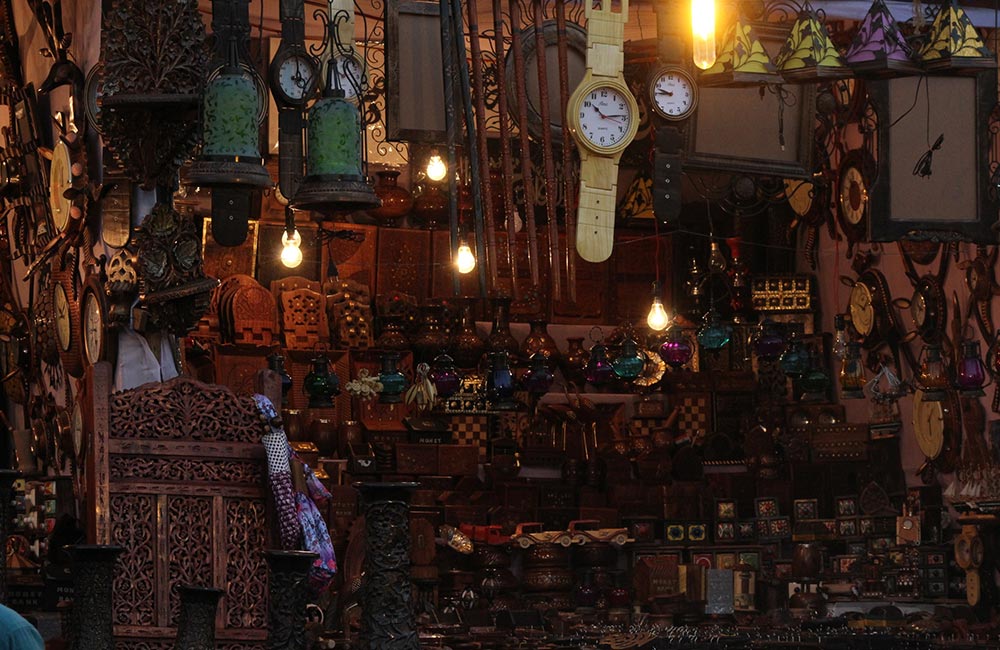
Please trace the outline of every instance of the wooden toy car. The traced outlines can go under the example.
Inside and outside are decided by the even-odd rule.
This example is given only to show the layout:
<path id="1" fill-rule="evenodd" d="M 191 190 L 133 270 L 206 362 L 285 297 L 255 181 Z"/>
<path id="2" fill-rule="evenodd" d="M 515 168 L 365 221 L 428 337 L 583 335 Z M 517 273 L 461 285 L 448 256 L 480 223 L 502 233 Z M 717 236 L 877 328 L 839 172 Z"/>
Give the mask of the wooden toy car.
<path id="1" fill-rule="evenodd" d="M 585 527 L 601 524 L 598 520 L 575 520 L 570 522 L 567 530 L 561 533 L 554 541 L 566 547 L 575 544 L 584 544 L 592 542 L 600 542 L 609 543 L 616 547 L 620 547 L 632 540 L 628 536 L 627 528 L 599 528 L 589 529 Z"/>
<path id="2" fill-rule="evenodd" d="M 564 534 L 566 531 L 542 531 L 542 522 L 524 522 L 518 524 L 514 534 L 510 539 L 511 543 L 525 549 L 535 544 L 542 544 L 553 543 L 557 537 Z"/>

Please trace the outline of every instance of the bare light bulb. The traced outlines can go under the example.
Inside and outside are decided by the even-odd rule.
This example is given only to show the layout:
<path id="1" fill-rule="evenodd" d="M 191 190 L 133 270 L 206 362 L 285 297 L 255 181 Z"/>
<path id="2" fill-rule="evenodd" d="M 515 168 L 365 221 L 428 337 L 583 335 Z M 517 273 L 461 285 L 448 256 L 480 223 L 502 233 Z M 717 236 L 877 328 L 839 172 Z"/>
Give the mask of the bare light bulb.
<path id="1" fill-rule="evenodd" d="M 473 271 L 476 266 L 476 258 L 468 243 L 462 242 L 458 249 L 456 257 L 456 265 L 460 274 L 467 274 Z"/>
<path id="2" fill-rule="evenodd" d="M 662 302 L 661 298 L 657 296 L 653 300 L 650 310 L 647 316 L 647 324 L 650 329 L 654 331 L 662 331 L 666 329 L 669 323 L 668 315 Z"/>
<path id="3" fill-rule="evenodd" d="M 436 182 L 444 179 L 447 173 L 447 166 L 440 156 L 436 154 L 429 158 L 426 169 L 426 174 L 429 179 Z"/>
<path id="4" fill-rule="evenodd" d="M 282 242 L 283 248 L 280 257 L 282 264 L 288 268 L 296 268 L 303 262 L 303 254 L 301 250 L 301 245 L 302 239 L 297 229 L 294 229 L 291 238 L 286 231 L 282 236 Z"/>
<path id="5" fill-rule="evenodd" d="M 703 70 L 711 68 L 716 63 L 715 18 L 715 0 L 691 0 L 693 61 L 696 66 Z"/>

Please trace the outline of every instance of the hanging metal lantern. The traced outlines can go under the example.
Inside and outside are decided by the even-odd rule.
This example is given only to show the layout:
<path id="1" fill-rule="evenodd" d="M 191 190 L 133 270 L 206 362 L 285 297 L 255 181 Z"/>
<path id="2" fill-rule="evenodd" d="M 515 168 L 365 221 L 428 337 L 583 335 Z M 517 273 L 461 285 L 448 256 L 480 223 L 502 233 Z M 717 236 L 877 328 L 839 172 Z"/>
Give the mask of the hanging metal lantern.
<path id="1" fill-rule="evenodd" d="M 846 63 L 860 76 L 883 77 L 919 73 L 919 69 L 913 62 L 911 49 L 890 11 L 883 0 L 874 0 L 853 41 L 845 56 Z"/>
<path id="2" fill-rule="evenodd" d="M 789 36 L 778 55 L 775 62 L 779 72 L 787 80 L 799 83 L 811 83 L 820 80 L 842 78 L 851 76 L 852 72 L 845 64 L 830 37 L 825 26 L 807 0 L 790 30 Z"/>
<path id="3" fill-rule="evenodd" d="M 940 7 L 930 30 L 930 38 L 920 51 L 919 58 L 925 69 L 932 71 L 976 72 L 983 69 L 996 67 L 995 58 L 983 41 L 977 29 L 956 0 L 945 0 Z"/>
<path id="4" fill-rule="evenodd" d="M 213 236 L 220 245 L 239 246 L 246 238 L 253 189 L 269 187 L 272 183 L 259 150 L 259 128 L 258 117 L 261 113 L 260 96 L 255 82 L 240 65 L 236 37 L 231 37 L 227 61 L 221 73 L 208 81 L 203 96 L 203 140 L 201 153 L 192 164 L 185 180 L 190 185 L 212 188 L 212 224 Z"/>
<path id="5" fill-rule="evenodd" d="M 381 206 L 381 202 L 364 175 L 362 153 L 362 125 L 358 107 L 345 99 L 345 92 L 340 86 L 335 63 L 330 61 L 326 86 L 322 98 L 315 102 L 308 114 L 306 175 L 291 202 L 296 209 L 310 210 L 325 214 L 354 211 Z M 337 51 L 334 43 L 331 52 Z"/>

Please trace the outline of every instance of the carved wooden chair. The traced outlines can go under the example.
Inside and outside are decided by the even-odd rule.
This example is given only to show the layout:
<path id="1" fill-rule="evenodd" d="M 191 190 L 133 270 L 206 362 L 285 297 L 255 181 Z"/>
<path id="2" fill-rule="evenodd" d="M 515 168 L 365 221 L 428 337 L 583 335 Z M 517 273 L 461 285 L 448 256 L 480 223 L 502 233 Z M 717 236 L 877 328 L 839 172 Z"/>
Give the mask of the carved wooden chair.
<path id="1" fill-rule="evenodd" d="M 124 549 L 115 574 L 113 608 L 116 648 L 173 649 L 179 610 L 178 585 L 214 586 L 225 591 L 216 619 L 218 647 L 233 650 L 264 649 L 267 633 L 267 570 L 262 551 L 271 546 L 266 499 L 266 463 L 260 438 L 266 432 L 251 396 L 238 396 L 225 387 L 201 383 L 185 377 L 111 394 L 111 367 L 101 362 L 88 373 L 91 402 L 92 445 L 88 452 L 88 534 L 92 543 L 121 545 Z"/>

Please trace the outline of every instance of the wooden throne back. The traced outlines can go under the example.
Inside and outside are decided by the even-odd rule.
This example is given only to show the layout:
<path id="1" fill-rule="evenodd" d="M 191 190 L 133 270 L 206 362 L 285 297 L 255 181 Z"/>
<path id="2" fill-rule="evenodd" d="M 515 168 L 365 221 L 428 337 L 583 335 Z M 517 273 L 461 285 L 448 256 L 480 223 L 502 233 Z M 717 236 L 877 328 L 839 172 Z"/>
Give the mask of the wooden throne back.
<path id="1" fill-rule="evenodd" d="M 226 387 L 201 383 L 184 377 L 111 394 L 111 365 L 101 362 L 90 372 L 93 432 L 88 471 L 89 534 L 93 543 L 123 546 L 115 577 L 113 611 L 117 650 L 131 648 L 150 650 L 173 649 L 179 610 L 178 585 L 212 586 L 224 590 L 216 621 L 218 647 L 228 650 L 264 649 L 267 633 L 267 571 L 263 553 L 270 541 L 266 507 L 266 462 L 260 438 L 266 432 L 251 396 L 237 396 Z"/>

